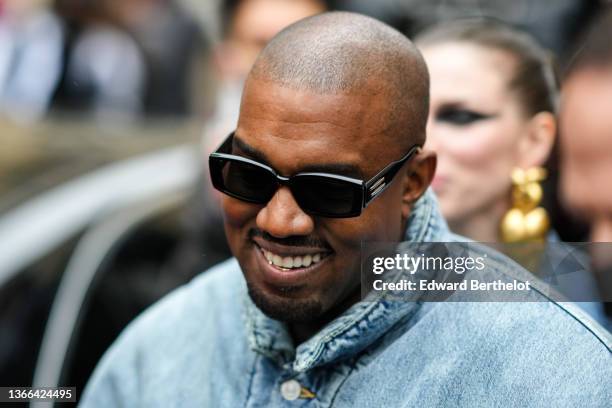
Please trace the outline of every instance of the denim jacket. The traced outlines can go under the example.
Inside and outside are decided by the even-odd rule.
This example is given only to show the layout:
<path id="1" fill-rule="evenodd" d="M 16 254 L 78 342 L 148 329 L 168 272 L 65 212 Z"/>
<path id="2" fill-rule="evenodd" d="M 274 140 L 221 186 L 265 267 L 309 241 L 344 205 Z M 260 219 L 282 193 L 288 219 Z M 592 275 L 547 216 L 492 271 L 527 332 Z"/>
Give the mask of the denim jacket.
<path id="1" fill-rule="evenodd" d="M 162 299 L 129 325 L 98 365 L 84 393 L 81 407 L 439 407 L 452 406 L 609 407 L 612 401 L 612 360 L 610 335 L 572 304 L 561 304 L 545 299 L 534 302 L 358 302 L 314 336 L 295 348 L 284 324 L 267 317 L 251 303 L 237 260 L 232 259 L 215 267 Z M 406 235 L 408 241 L 453 241 L 458 239 L 449 232 L 432 194 L 428 193 L 415 205 Z M 501 266 L 512 266 L 510 261 L 499 255 Z M 535 291 L 533 297 L 545 296 Z"/>

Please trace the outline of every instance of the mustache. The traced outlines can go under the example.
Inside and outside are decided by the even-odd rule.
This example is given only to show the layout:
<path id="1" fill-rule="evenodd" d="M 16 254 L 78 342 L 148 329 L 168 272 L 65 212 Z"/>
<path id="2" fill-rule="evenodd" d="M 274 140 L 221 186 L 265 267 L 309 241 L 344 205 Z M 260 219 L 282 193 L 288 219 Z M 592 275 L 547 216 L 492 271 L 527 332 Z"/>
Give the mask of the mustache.
<path id="1" fill-rule="evenodd" d="M 273 236 L 268 233 L 257 228 L 251 228 L 248 232 L 248 238 L 252 240 L 253 238 L 258 237 L 270 242 L 285 246 L 306 247 L 313 247 L 331 250 L 331 247 L 322 239 L 312 236 L 291 236 L 284 238 L 278 238 Z"/>

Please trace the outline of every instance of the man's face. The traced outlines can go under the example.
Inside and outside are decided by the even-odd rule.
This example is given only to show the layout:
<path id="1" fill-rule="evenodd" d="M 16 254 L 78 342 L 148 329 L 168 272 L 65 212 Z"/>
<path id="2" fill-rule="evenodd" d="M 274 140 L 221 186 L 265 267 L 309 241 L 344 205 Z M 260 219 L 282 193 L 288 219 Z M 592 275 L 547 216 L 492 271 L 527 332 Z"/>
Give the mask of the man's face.
<path id="1" fill-rule="evenodd" d="M 591 242 L 612 242 L 612 114 L 612 68 L 606 71 L 588 70 L 574 74 L 563 87 L 560 121 L 562 154 L 562 191 L 564 200 L 570 209 L 591 225 Z"/>
<path id="2" fill-rule="evenodd" d="M 399 241 L 406 216 L 402 214 L 402 194 L 406 167 L 396 177 L 390 187 L 369 205 L 358 218 L 335 219 L 309 216 L 299 207 L 288 188 L 282 186 L 266 205 L 254 205 L 224 195 L 222 203 L 225 219 L 226 234 L 233 254 L 237 257 L 248 285 L 250 294 L 257 306 L 271 317 L 288 322 L 315 321 L 331 310 L 359 293 L 360 275 L 360 246 L 362 241 Z M 319 94 L 304 90 L 295 90 L 265 81 L 250 78 L 245 87 L 236 137 L 243 143 L 234 143 L 233 153 L 264 162 L 286 177 L 305 171 L 322 171 L 368 180 L 389 163 L 402 157 L 408 150 L 391 143 L 393 137 L 388 133 L 387 102 L 384 93 L 364 92 L 357 94 Z M 268 259 L 301 264 L 299 268 L 285 269 L 269 263 Z M 243 149 L 238 144 L 249 146 Z"/>

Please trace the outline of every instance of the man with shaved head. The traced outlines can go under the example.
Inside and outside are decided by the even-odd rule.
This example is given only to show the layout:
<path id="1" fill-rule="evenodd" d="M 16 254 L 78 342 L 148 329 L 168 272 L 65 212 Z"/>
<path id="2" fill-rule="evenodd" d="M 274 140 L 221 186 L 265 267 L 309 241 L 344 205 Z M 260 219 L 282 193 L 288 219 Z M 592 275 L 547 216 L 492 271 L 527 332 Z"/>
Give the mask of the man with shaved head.
<path id="1" fill-rule="evenodd" d="M 327 13 L 302 20 L 279 33 L 259 55 L 245 85 L 237 127 L 208 159 L 214 187 L 224 194 L 222 201 L 227 239 L 235 258 L 215 267 L 163 299 L 131 324 L 102 360 L 85 392 L 83 406 L 208 406 L 212 407 L 325 406 L 343 407 L 528 405 L 533 406 L 575 406 L 585 398 L 602 406 L 610 399 L 610 340 L 568 306 L 564 308 L 532 289 L 530 303 L 420 302 L 360 299 L 361 247 L 367 242 L 452 242 L 460 240 L 449 231 L 428 188 L 436 167 L 435 153 L 423 150 L 428 104 L 428 72 L 420 54 L 408 39 L 379 21 L 352 13 Z M 523 272 L 505 258 L 494 254 L 496 272 L 500 265 Z"/>
<path id="2" fill-rule="evenodd" d="M 289 28 L 270 42 L 257 59 L 245 86 L 238 126 L 232 137 L 235 152 L 271 166 L 278 174 L 292 175 L 308 171 L 326 172 L 367 180 L 390 163 L 402 158 L 411 148 L 424 143 L 428 95 L 428 75 L 423 59 L 406 37 L 375 20 L 350 14 L 330 13 L 306 20 Z M 358 217 L 341 219 L 329 217 L 318 219 L 303 211 L 287 188 L 279 189 L 266 206 L 245 206 L 243 201 L 228 198 L 223 201 L 228 241 L 244 273 L 251 297 L 262 311 L 282 321 L 323 319 L 322 323 L 335 317 L 330 309 L 355 302 L 359 295 L 359 249 L 362 241 L 398 241 L 403 237 L 410 208 L 430 183 L 435 167 L 435 155 L 423 152 L 412 158 L 408 172 L 403 172 L 395 183 Z M 290 296 L 277 296 L 276 290 L 269 290 L 269 278 L 257 266 L 258 257 L 252 256 L 262 249 L 276 255 L 304 255 L 320 253 L 322 272 L 318 271 L 281 285 L 294 288 L 310 282 Z M 314 192 L 323 200 L 340 200 L 322 191 Z M 299 325 L 292 329 L 299 336 L 306 327 Z"/>

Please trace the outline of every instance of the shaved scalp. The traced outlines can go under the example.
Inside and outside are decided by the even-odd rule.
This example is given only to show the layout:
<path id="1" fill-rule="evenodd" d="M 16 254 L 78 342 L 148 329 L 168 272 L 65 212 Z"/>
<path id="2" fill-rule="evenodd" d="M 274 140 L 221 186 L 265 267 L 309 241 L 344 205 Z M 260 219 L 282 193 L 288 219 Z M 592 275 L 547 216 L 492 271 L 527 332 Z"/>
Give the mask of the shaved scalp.
<path id="1" fill-rule="evenodd" d="M 345 12 L 329 12 L 304 19 L 286 28 L 271 40 L 258 57 L 248 78 L 274 82 L 290 88 L 325 93 L 383 93 L 388 95 L 388 133 L 392 133 L 401 146 L 424 143 L 429 104 L 429 77 L 424 60 L 412 42 L 398 31 L 375 19 L 357 14 Z"/>

